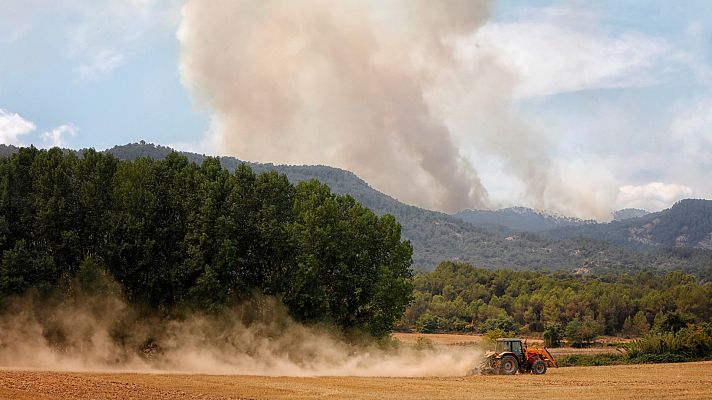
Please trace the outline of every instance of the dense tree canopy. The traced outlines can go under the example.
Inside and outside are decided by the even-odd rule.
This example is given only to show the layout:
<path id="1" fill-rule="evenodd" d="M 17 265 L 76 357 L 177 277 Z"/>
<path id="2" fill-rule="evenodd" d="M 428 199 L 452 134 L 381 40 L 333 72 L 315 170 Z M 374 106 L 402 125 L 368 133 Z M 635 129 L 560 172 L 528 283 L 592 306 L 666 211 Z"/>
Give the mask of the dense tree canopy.
<path id="1" fill-rule="evenodd" d="M 618 334 L 643 337 L 651 328 L 662 325 L 673 315 L 682 315 L 686 322 L 706 323 L 712 321 L 712 283 L 699 283 L 693 276 L 678 272 L 671 272 L 663 276 L 645 273 L 591 277 L 565 273 L 516 272 L 509 270 L 494 271 L 475 268 L 468 264 L 457 262 L 443 262 L 433 272 L 420 274 L 414 278 L 415 300 L 406 312 L 404 320 L 405 327 L 426 331 L 477 331 L 484 332 L 494 329 L 501 329 L 505 331 L 526 330 L 533 332 L 546 332 L 553 343 L 563 334 L 572 342 L 587 342 L 597 335 Z"/>
<path id="2" fill-rule="evenodd" d="M 144 158 L 126 162 L 89 149 L 80 157 L 54 149 L 47 151 L 27 147 L 0 161 L 0 297 L 19 295 L 32 288 L 44 293 L 56 289 L 63 279 L 74 277 L 84 263 L 101 264 L 123 287 L 128 300 L 170 313 L 183 308 L 216 312 L 258 294 L 279 296 L 297 320 L 330 322 L 345 328 L 363 328 L 375 335 L 383 335 L 402 314 L 411 296 L 410 270 L 412 249 L 408 242 L 401 242 L 401 227 L 391 215 L 379 217 L 350 197 L 333 195 L 327 186 L 311 179 L 292 186 L 285 176 L 270 171 L 258 175 L 242 164 L 232 173 L 221 167 L 219 159 L 207 158 L 200 166 L 173 152 L 161 161 Z"/>

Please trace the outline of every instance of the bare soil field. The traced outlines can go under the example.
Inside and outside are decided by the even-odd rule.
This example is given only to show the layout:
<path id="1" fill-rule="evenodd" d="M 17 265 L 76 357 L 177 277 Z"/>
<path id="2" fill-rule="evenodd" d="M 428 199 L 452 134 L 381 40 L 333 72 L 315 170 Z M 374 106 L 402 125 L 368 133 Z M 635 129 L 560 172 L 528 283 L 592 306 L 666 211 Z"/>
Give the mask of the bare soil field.
<path id="1" fill-rule="evenodd" d="M 0 370 L 0 398 L 31 400 L 58 399 L 305 399 L 474 399 L 482 398 L 513 399 L 531 398 L 552 399 L 712 399 L 712 362 L 693 363 L 596 367 L 579 367 L 552 369 L 545 375 L 483 376 L 448 378 L 391 378 L 230 376 L 132 373 L 79 373 Z"/>
<path id="2" fill-rule="evenodd" d="M 475 345 L 480 343 L 484 340 L 482 335 L 455 334 L 447 333 L 442 334 L 434 333 L 429 334 L 419 333 L 408 333 L 394 332 L 391 336 L 406 344 L 415 344 L 420 336 L 431 340 L 434 344 L 453 345 Z"/>

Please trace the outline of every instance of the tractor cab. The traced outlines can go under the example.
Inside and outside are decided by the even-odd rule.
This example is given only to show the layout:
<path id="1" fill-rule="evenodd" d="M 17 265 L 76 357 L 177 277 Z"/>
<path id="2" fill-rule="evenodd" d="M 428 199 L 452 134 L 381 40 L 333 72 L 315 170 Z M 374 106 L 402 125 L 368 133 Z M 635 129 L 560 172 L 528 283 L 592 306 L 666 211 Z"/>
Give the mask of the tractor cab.
<path id="1" fill-rule="evenodd" d="M 526 347 L 522 340 L 517 338 L 501 338 L 496 340 L 495 353 L 500 354 L 508 353 L 512 353 L 517 359 L 519 365 L 526 365 L 525 356 Z"/>

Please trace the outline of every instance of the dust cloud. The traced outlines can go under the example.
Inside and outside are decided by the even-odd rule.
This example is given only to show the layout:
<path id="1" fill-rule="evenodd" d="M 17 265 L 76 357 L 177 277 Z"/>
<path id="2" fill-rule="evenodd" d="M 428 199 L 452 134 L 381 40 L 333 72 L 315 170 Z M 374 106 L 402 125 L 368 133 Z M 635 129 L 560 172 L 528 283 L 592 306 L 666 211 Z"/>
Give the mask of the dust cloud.
<path id="1" fill-rule="evenodd" d="M 0 317 L 0 368 L 11 368 L 74 371 L 113 371 L 178 372 L 247 375 L 298 376 L 460 376 L 470 370 L 481 353 L 474 349 L 433 348 L 419 349 L 391 342 L 386 345 L 366 340 L 346 340 L 323 326 L 305 326 L 288 317 L 284 308 L 276 300 L 269 298 L 254 301 L 216 315 L 186 315 L 178 320 L 143 315 L 116 297 L 85 297 L 55 301 L 39 301 L 29 296 L 11 302 Z"/>

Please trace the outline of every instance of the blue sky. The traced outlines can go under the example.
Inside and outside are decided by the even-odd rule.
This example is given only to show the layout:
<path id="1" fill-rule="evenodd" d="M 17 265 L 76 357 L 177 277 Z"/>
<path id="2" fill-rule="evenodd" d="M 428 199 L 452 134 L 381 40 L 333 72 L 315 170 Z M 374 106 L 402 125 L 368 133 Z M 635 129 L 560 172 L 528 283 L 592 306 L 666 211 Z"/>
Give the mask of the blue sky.
<path id="1" fill-rule="evenodd" d="M 642 207 L 657 211 L 684 197 L 712 197 L 712 67 L 712 1 L 525 1 L 504 0 L 496 2 L 489 22 L 472 35 L 472 41 L 493 51 L 518 79 L 510 105 L 520 118 L 550 140 L 550 154 L 570 180 L 586 180 L 612 189 L 608 200 L 611 208 Z M 197 106 L 181 81 L 178 69 L 181 47 L 175 35 L 181 21 L 181 1 L 126 0 L 84 1 L 0 0 L 0 142 L 22 145 L 104 148 L 142 140 L 213 154 L 226 152 L 210 140 L 211 118 L 209 107 Z M 463 145 L 463 151 L 472 159 L 496 206 L 528 203 L 516 178 L 502 172 L 500 162 L 483 151 Z"/>
<path id="2" fill-rule="evenodd" d="M 21 137 L 20 143 L 44 145 L 41 134 L 64 124 L 73 124 L 76 132 L 63 138 L 62 143 L 72 147 L 90 147 L 103 148 L 143 139 L 160 143 L 187 141 L 202 135 L 207 126 L 207 114 L 192 107 L 189 93 L 181 86 L 177 66 L 180 47 L 174 35 L 179 21 L 179 2 L 144 2 L 14 1 L 0 2 L 0 108 L 16 113 L 35 124 L 37 129 Z"/>

